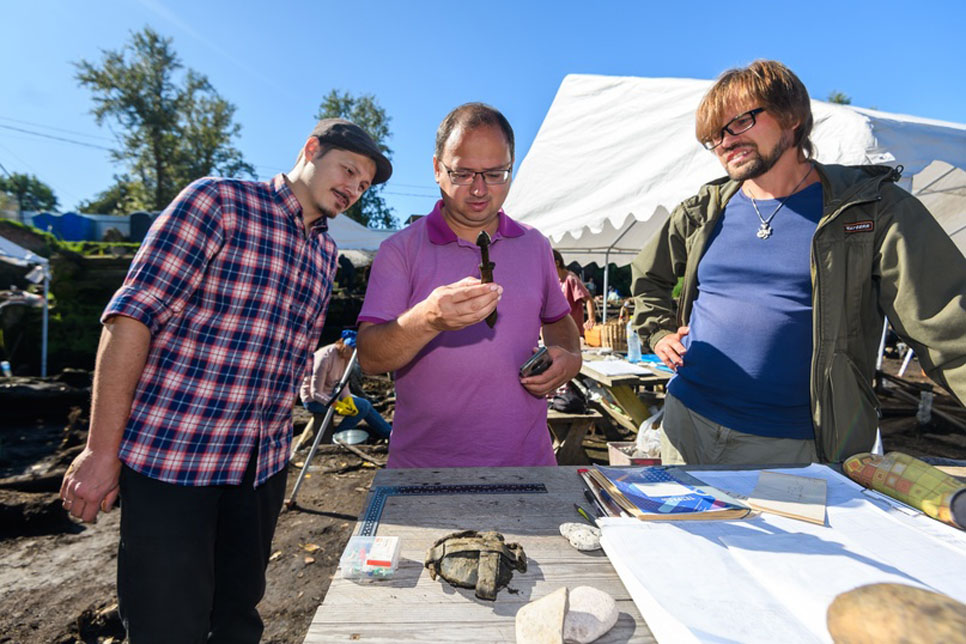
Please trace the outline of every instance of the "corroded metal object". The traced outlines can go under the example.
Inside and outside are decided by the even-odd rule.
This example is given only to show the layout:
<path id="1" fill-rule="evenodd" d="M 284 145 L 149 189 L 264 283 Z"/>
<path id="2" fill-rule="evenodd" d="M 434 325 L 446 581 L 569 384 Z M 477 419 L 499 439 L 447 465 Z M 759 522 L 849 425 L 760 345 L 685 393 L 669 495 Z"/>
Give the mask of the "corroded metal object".
<path id="1" fill-rule="evenodd" d="M 481 253 L 481 263 L 479 267 L 481 272 L 481 283 L 493 283 L 493 269 L 496 263 L 489 261 L 489 253 L 490 237 L 486 231 L 481 231 L 476 240 L 476 244 L 480 247 Z M 493 328 L 497 319 L 497 311 L 494 309 L 485 319 L 486 324 L 491 328 Z"/>
<path id="2" fill-rule="evenodd" d="M 502 534 L 490 531 L 482 532 L 469 530 L 450 534 L 438 540 L 428 549 L 424 565 L 434 581 L 438 575 L 452 585 L 464 588 L 473 588 L 477 598 L 494 601 L 498 592 L 510 582 L 514 569 L 526 572 L 527 562 L 522 546 L 516 543 L 506 543 Z"/>

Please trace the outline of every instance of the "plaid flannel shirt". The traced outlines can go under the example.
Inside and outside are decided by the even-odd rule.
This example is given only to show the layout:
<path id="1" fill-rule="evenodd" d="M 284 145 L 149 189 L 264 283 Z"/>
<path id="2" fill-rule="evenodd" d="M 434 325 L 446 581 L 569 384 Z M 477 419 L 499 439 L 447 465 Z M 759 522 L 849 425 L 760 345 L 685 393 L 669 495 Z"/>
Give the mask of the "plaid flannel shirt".
<path id="1" fill-rule="evenodd" d="M 266 183 L 208 178 L 190 184 L 155 221 L 135 257 L 124 283 L 104 310 L 102 321 L 119 314 L 143 322 L 151 331 L 151 344 L 119 450 L 120 461 L 146 476 L 171 483 L 191 486 L 239 484 L 253 451 L 257 450 L 256 486 L 286 466 L 292 435 L 292 408 L 301 380 L 309 368 L 322 328 L 336 268 L 337 250 L 324 217 L 314 223 L 306 236 L 301 218 L 301 206 L 281 175 Z"/>

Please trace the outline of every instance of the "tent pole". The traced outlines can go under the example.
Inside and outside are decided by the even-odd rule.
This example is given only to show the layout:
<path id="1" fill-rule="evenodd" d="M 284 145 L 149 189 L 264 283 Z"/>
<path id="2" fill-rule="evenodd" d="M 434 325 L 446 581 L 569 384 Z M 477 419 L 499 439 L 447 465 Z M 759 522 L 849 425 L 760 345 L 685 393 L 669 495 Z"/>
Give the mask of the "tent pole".
<path id="1" fill-rule="evenodd" d="M 878 350 L 876 366 L 876 371 L 881 371 L 884 356 L 884 352 L 889 324 L 888 319 L 884 318 L 883 328 Z"/>
<path id="2" fill-rule="evenodd" d="M 604 281 L 603 287 L 604 295 L 602 323 L 606 323 L 607 319 L 609 272 L 609 256 L 611 251 L 621 240 L 639 221 L 632 218 L 631 224 L 621 232 L 621 233 L 610 245 L 607 249 L 605 254 Z"/>
<path id="3" fill-rule="evenodd" d="M 609 259 L 610 249 L 609 247 L 605 253 L 604 275 L 602 291 L 603 289 L 603 302 L 602 323 L 607 323 L 608 301 L 609 266 Z"/>
<path id="4" fill-rule="evenodd" d="M 50 280 L 49 269 L 45 265 L 44 270 L 44 289 L 43 312 L 42 335 L 42 349 L 41 372 L 41 377 L 45 378 L 47 375 L 48 331 L 48 321 L 49 317 L 48 310 L 49 280 Z"/>
<path id="5" fill-rule="evenodd" d="M 909 365 L 914 354 L 912 347 L 909 347 L 904 358 L 900 368 L 897 373 L 898 377 L 902 377 Z"/>

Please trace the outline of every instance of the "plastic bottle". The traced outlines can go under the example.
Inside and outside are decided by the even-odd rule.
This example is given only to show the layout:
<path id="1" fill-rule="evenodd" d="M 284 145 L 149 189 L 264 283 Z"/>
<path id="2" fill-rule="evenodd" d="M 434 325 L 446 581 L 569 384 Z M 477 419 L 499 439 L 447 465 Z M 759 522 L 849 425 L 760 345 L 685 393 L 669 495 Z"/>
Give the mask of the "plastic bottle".
<path id="1" fill-rule="evenodd" d="M 628 362 L 639 362 L 642 356 L 641 351 L 640 337 L 632 327 L 631 321 L 628 321 L 626 328 L 627 342 L 628 347 L 627 358 Z"/>
<path id="2" fill-rule="evenodd" d="M 13 376 L 11 366 L 8 361 L 4 360 L 5 361 L 0 361 L 0 370 L 5 377 L 10 378 Z"/>

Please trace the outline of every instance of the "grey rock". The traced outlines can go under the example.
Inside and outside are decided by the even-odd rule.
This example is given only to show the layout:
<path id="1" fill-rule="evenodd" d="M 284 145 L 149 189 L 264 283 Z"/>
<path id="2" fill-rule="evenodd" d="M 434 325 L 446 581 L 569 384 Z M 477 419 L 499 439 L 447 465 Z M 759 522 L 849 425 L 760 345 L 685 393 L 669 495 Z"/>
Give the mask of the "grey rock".
<path id="1" fill-rule="evenodd" d="M 569 592 L 569 609 L 564 620 L 564 643 L 569 644 L 590 644 L 608 632 L 617 622 L 619 613 L 615 601 L 608 593 L 589 586 L 579 586 Z"/>
<path id="2" fill-rule="evenodd" d="M 564 622 L 568 607 L 568 591 L 567 587 L 562 587 L 539 599 L 530 602 L 519 609 L 515 618 L 516 644 L 563 644 L 564 640 L 563 634 Z"/>
<path id="3" fill-rule="evenodd" d="M 583 551 L 593 551 L 601 548 L 600 542 L 601 532 L 599 528 L 582 523 L 564 523 L 559 526 L 560 534 L 569 540 L 571 545 L 578 550 Z"/>

